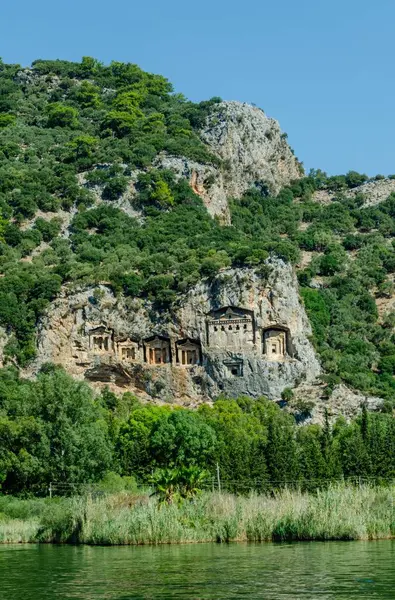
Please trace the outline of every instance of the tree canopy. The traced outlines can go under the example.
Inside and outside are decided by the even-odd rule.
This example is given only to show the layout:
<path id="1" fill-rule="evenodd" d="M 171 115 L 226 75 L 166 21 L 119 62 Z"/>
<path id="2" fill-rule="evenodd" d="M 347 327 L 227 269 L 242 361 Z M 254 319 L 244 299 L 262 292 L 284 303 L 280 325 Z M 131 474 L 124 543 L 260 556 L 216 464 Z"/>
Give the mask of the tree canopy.
<path id="1" fill-rule="evenodd" d="M 288 487 L 312 490 L 342 478 L 372 478 L 376 481 L 393 480 L 395 469 L 394 420 L 390 412 L 371 414 L 364 409 L 361 415 L 348 424 L 341 418 L 331 427 L 327 418 L 323 425 L 298 426 L 293 416 L 284 412 L 276 403 L 265 398 L 218 399 L 212 407 L 204 403 L 198 410 L 141 403 L 128 392 L 119 397 L 106 389 L 95 396 L 85 383 L 75 381 L 60 368 L 46 364 L 35 381 L 20 378 L 14 366 L 0 370 L 0 485 L 3 493 L 46 495 L 50 482 L 56 483 L 58 492 L 66 494 L 74 489 L 73 484 L 95 482 L 121 476 L 135 478 L 140 485 L 155 483 L 157 489 L 168 489 L 171 482 L 178 486 L 182 484 L 186 494 L 192 485 L 210 487 L 216 485 L 217 465 L 224 489 L 244 494 L 250 490 L 265 491 Z"/>

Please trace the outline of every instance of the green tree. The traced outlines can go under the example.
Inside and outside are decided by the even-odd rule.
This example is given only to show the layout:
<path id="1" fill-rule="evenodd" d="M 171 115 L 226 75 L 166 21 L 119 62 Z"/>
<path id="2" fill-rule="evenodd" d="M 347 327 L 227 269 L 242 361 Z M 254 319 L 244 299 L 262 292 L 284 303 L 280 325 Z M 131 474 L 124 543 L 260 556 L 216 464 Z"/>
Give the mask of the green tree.
<path id="1" fill-rule="evenodd" d="M 139 175 L 138 180 L 137 187 L 139 191 L 138 203 L 143 206 L 149 205 L 153 205 L 163 209 L 169 208 L 174 205 L 174 197 L 167 182 L 163 179 L 161 174 L 157 171 L 150 171 L 149 173 L 141 174 Z"/>
<path id="2" fill-rule="evenodd" d="M 212 408 L 203 405 L 199 411 L 207 423 L 215 430 L 217 438 L 214 460 L 220 465 L 221 477 L 229 491 L 238 491 L 252 487 L 262 490 L 266 488 L 267 472 L 265 454 L 265 446 L 267 439 L 267 428 L 262 421 L 266 421 L 266 414 L 262 417 L 261 411 L 264 401 L 258 400 L 251 403 L 251 399 L 241 398 L 237 400 L 217 400 Z"/>
<path id="3" fill-rule="evenodd" d="M 194 465 L 202 467 L 213 463 L 217 440 L 214 430 L 202 420 L 198 414 L 180 409 L 173 411 L 160 420 L 154 426 L 151 439 L 151 449 L 157 464 L 170 467 L 181 466 L 190 466 Z"/>
<path id="4" fill-rule="evenodd" d="M 15 125 L 16 121 L 16 116 L 12 114 L 8 113 L 4 114 L 0 114 L 0 130 L 7 127 L 14 125 Z"/>
<path id="5" fill-rule="evenodd" d="M 117 176 L 110 179 L 103 189 L 103 198 L 110 200 L 115 200 L 121 196 L 126 190 L 128 185 L 128 178 L 121 176 Z"/>
<path id="6" fill-rule="evenodd" d="M 83 81 L 81 84 L 75 87 L 71 95 L 72 99 L 79 104 L 82 108 L 91 108 L 98 109 L 101 105 L 100 88 L 88 81 Z"/>
<path id="7" fill-rule="evenodd" d="M 55 103 L 48 105 L 47 113 L 48 115 L 48 126 L 53 127 L 74 128 L 78 126 L 78 111 L 73 107 L 64 105 L 60 103 Z"/>
<path id="8" fill-rule="evenodd" d="M 92 136 L 86 135 L 77 136 L 69 142 L 68 141 L 67 147 L 71 149 L 73 156 L 76 160 L 82 157 L 90 157 L 93 153 L 98 144 L 98 139 Z"/>
<path id="9" fill-rule="evenodd" d="M 336 430 L 335 443 L 338 449 L 341 459 L 342 470 L 345 477 L 353 477 L 357 478 L 370 476 L 370 462 L 368 450 L 363 439 L 360 428 L 355 422 L 349 426 L 343 425 Z"/>
<path id="10" fill-rule="evenodd" d="M 170 469 L 160 469 L 156 470 L 151 479 L 151 483 L 154 487 L 153 495 L 157 497 L 160 504 L 166 503 L 171 504 L 175 502 L 180 503 L 184 500 L 192 500 L 196 495 L 200 494 L 202 487 L 207 481 L 208 473 L 196 466 L 189 466 Z"/>
<path id="11" fill-rule="evenodd" d="M 298 461 L 303 487 L 308 490 L 313 490 L 322 484 L 328 475 L 327 463 L 325 461 L 322 450 L 321 439 L 321 431 L 318 426 L 313 425 L 300 427 L 297 432 L 297 441 Z"/>
<path id="12" fill-rule="evenodd" d="M 130 416 L 127 422 L 121 422 L 119 429 L 119 433 L 115 442 L 116 455 L 123 475 L 127 475 L 134 474 L 141 479 L 146 480 L 151 472 L 158 466 L 151 450 L 151 443 L 153 430 L 157 421 L 166 420 L 166 416 L 169 411 L 168 407 L 157 407 L 155 406 L 143 407 L 137 404 L 132 411 Z"/>
<path id="13" fill-rule="evenodd" d="M 300 478 L 297 456 L 297 448 L 295 438 L 295 432 L 290 418 L 286 415 L 281 413 L 273 416 L 269 421 L 268 428 L 268 436 L 266 448 L 266 456 L 269 480 L 274 488 L 278 488 L 288 486 L 296 486 Z"/>
<path id="14" fill-rule="evenodd" d="M 361 174 L 355 171 L 350 171 L 346 174 L 345 179 L 346 183 L 349 188 L 353 188 L 363 184 L 367 181 L 368 177 L 366 174 Z"/>
<path id="15" fill-rule="evenodd" d="M 108 112 L 103 122 L 103 129 L 107 128 L 113 131 L 117 135 L 121 137 L 127 135 L 132 132 L 137 120 L 143 116 L 141 111 L 136 108 L 132 108 L 128 111 L 113 110 Z"/>
<path id="16" fill-rule="evenodd" d="M 94 403 L 92 391 L 86 384 L 75 381 L 62 370 L 57 368 L 47 368 L 44 372 L 40 373 L 36 382 L 30 383 L 10 381 L 14 394 L 5 391 L 1 403 L 9 414 L 1 421 L 0 432 L 0 456 L 6 457 L 0 470 L 6 470 L 6 477 L 2 487 L 9 492 L 19 492 L 25 489 L 30 489 L 43 492 L 51 480 L 63 483 L 96 481 L 101 478 L 106 471 L 110 470 L 112 463 L 112 451 L 108 437 L 107 426 L 99 407 Z"/>

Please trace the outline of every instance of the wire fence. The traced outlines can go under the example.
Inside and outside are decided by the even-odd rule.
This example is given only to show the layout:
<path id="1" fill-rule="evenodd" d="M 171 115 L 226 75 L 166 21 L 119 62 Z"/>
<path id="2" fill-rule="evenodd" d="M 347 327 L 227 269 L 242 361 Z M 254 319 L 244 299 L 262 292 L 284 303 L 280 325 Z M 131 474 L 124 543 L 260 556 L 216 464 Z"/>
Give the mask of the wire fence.
<path id="1" fill-rule="evenodd" d="M 203 480 L 196 486 L 204 491 L 220 492 L 225 493 L 247 494 L 252 492 L 269 494 L 284 489 L 306 491 L 312 491 L 334 485 L 347 484 L 353 486 L 378 486 L 395 487 L 395 478 L 387 478 L 376 476 L 353 476 L 338 478 L 287 479 L 281 480 L 262 479 L 242 480 L 222 479 L 218 473 Z M 72 482 L 66 482 L 52 481 L 46 489 L 47 495 L 51 497 L 58 496 L 85 495 L 98 496 L 111 494 L 118 490 L 107 488 L 100 483 Z M 123 490 L 141 494 L 151 494 L 155 489 L 148 484 L 139 483 L 131 490 Z"/>
<path id="2" fill-rule="evenodd" d="M 239 491 L 264 491 L 268 492 L 280 489 L 313 489 L 322 488 L 332 484 L 346 484 L 356 486 L 370 485 L 371 486 L 381 486 L 385 485 L 389 487 L 395 486 L 395 478 L 385 478 L 378 476 L 348 476 L 350 477 L 332 478 L 308 478 L 276 480 L 268 479 L 239 480 L 221 479 L 219 483 L 215 477 L 203 482 L 202 488 L 206 490 Z"/>

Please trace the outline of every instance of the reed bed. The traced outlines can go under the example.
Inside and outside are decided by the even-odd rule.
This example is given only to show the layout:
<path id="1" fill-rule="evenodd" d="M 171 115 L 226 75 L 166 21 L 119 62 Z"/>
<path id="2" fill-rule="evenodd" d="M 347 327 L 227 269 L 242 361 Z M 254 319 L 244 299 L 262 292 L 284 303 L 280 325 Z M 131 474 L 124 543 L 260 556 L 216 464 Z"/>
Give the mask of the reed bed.
<path id="1" fill-rule="evenodd" d="M 269 496 L 252 494 L 246 497 L 214 493 L 204 493 L 193 501 L 177 505 L 160 505 L 152 498 L 125 493 L 92 498 L 88 496 L 48 501 L 33 501 L 30 515 L 28 503 L 23 506 L 24 519 L 18 513 L 17 504 L 24 501 L 13 500 L 10 511 L 0 503 L 0 542 L 29 542 L 78 543 L 96 545 L 125 545 L 249 541 L 346 540 L 379 539 L 395 537 L 395 512 L 394 507 L 395 487 L 387 488 L 364 486 L 333 485 L 326 489 L 311 493 L 283 490 Z"/>

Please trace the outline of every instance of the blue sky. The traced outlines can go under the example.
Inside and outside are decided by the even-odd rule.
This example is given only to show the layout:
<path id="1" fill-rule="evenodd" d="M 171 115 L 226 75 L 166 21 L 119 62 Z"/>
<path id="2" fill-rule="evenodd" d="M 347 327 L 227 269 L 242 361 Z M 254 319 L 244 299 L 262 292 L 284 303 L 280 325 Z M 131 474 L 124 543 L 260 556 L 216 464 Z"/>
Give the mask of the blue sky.
<path id="1" fill-rule="evenodd" d="M 332 174 L 355 170 L 371 175 L 395 173 L 394 61 L 395 0 L 243 0 L 201 0 L 197 2 L 174 0 L 127 1 L 75 0 L 60 2 L 46 0 L 3 2 L 0 18 L 0 55 L 4 61 L 27 65 L 37 58 L 60 58 L 78 61 L 83 55 L 92 56 L 106 63 L 115 60 L 135 62 L 146 70 L 166 75 L 178 90 L 196 102 L 214 96 L 254 103 L 279 120 L 298 156 L 308 168 L 320 168 Z"/>

